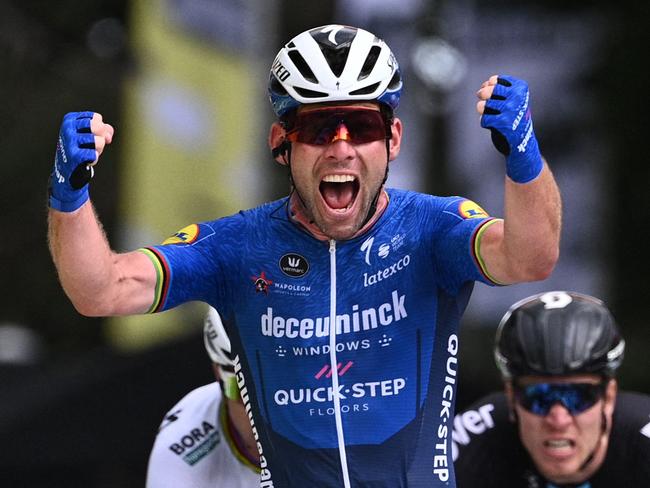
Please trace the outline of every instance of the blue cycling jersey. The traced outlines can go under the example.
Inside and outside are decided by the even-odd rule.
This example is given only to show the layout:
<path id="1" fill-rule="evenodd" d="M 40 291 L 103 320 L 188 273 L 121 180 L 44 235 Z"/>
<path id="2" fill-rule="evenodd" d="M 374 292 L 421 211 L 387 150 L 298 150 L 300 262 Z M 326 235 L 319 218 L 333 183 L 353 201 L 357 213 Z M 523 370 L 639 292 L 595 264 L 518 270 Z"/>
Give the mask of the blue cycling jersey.
<path id="1" fill-rule="evenodd" d="M 364 234 L 346 241 L 320 242 L 290 218 L 287 198 L 219 220 L 189 226 L 162 245 L 145 249 L 160 272 L 153 311 L 165 310 L 191 300 L 204 301 L 218 309 L 232 343 L 239 382 L 262 454 L 262 486 L 289 487 L 418 487 L 455 486 L 450 445 L 456 382 L 459 321 L 476 280 L 492 283 L 482 272 L 476 249 L 480 235 L 493 221 L 477 204 L 459 197 L 446 198 L 388 189 L 389 203 L 381 218 Z"/>

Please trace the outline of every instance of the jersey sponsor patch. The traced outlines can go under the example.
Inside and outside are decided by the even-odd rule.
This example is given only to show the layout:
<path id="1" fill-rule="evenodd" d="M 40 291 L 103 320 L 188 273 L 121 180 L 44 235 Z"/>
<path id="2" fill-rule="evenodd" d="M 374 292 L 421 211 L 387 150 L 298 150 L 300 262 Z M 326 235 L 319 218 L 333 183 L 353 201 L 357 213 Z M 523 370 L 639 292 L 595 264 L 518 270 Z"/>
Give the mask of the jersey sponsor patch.
<path id="1" fill-rule="evenodd" d="M 190 244 L 196 241 L 199 235 L 199 226 L 196 224 L 192 224 L 185 227 L 174 234 L 161 243 L 162 245 L 181 244 Z"/>
<path id="2" fill-rule="evenodd" d="M 645 436 L 649 438 L 650 438 L 650 423 L 648 423 L 642 428 L 640 432 Z"/>
<path id="3" fill-rule="evenodd" d="M 279 262 L 280 270 L 286 275 L 293 278 L 301 277 L 307 274 L 309 270 L 309 264 L 306 258 L 299 254 L 295 253 L 289 253 L 282 256 Z"/>
<path id="4" fill-rule="evenodd" d="M 169 445 L 169 449 L 190 465 L 194 465 L 216 447 L 222 439 L 220 433 L 215 426 L 204 420 L 200 425 L 192 429 L 184 435 L 176 442 Z"/>
<path id="5" fill-rule="evenodd" d="M 488 213 L 477 204 L 470 200 L 464 200 L 459 204 L 458 211 L 460 216 L 466 219 L 475 218 L 485 218 L 489 217 Z"/>

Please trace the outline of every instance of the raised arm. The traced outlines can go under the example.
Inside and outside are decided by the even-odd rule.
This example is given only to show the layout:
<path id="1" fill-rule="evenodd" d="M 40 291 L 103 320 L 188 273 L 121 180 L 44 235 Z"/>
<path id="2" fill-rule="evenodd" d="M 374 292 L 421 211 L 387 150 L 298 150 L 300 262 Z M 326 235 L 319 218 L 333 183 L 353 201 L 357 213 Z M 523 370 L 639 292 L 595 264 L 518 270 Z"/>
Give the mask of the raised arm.
<path id="1" fill-rule="evenodd" d="M 88 196 L 88 183 L 94 172 L 93 168 L 106 145 L 111 143 L 113 136 L 113 127 L 103 122 L 101 115 L 90 112 L 75 112 L 64 116 L 58 141 L 54 167 L 50 181 L 48 232 L 49 247 L 63 288 L 77 310 L 82 314 L 90 316 L 122 315 L 146 312 L 153 302 L 156 280 L 155 268 L 147 256 L 139 252 L 119 254 L 112 251 Z"/>
<path id="2" fill-rule="evenodd" d="M 524 82 L 511 77 L 494 75 L 484 83 L 477 93 L 478 98 L 477 109 L 481 116 L 481 125 L 491 130 L 493 143 L 506 157 L 506 174 L 504 204 L 504 219 L 489 226 L 481 236 L 479 245 L 480 255 L 491 278 L 503 284 L 546 279 L 550 275 L 558 259 L 561 227 L 561 197 L 553 175 L 540 153 L 534 133 L 530 111 L 528 85 Z"/>

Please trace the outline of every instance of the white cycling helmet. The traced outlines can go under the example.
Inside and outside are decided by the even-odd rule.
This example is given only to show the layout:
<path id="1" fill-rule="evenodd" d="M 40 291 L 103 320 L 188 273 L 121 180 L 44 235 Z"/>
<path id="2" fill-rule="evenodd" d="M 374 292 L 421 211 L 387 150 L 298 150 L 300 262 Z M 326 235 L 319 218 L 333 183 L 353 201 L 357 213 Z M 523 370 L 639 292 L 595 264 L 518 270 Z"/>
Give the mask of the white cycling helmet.
<path id="1" fill-rule="evenodd" d="M 231 356 L 231 343 L 226 332 L 220 316 L 216 309 L 210 306 L 204 321 L 204 342 L 206 350 L 212 361 L 224 367 L 232 368 L 233 364 Z"/>
<path id="2" fill-rule="evenodd" d="M 394 110 L 398 105 L 402 88 L 402 81 L 397 60 L 386 43 L 368 31 L 358 28 L 341 25 L 328 25 L 311 29 L 296 36 L 279 51 L 271 68 L 269 86 L 270 101 L 277 116 L 281 117 L 301 104 L 307 104 L 340 101 L 349 101 L 353 102 L 375 100 Z"/>
<path id="3" fill-rule="evenodd" d="M 209 307 L 204 323 L 204 342 L 206 350 L 211 360 L 217 365 L 219 374 L 219 381 L 224 395 L 231 400 L 241 401 L 240 393 L 236 376 L 234 372 L 234 365 L 231 352 L 231 343 L 226 332 L 220 316 L 216 309 Z"/>

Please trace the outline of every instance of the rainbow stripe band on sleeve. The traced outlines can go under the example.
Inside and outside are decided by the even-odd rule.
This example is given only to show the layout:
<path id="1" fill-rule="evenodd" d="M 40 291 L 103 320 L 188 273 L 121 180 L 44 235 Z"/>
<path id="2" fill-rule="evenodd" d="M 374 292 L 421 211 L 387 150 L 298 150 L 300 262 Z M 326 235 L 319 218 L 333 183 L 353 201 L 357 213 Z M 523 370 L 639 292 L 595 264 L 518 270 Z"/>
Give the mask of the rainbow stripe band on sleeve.
<path id="1" fill-rule="evenodd" d="M 240 448 L 236 440 L 240 436 L 232 425 L 229 419 L 226 407 L 226 401 L 221 401 L 219 408 L 219 419 L 224 435 L 232 453 L 238 461 L 252 470 L 257 473 L 261 472 L 261 468 L 245 455 L 242 448 Z M 242 440 L 239 444 L 243 444 Z"/>
<path id="2" fill-rule="evenodd" d="M 137 250 L 148 256 L 152 262 L 156 271 L 156 282 L 154 299 L 151 306 L 146 313 L 155 313 L 161 311 L 167 297 L 169 285 L 169 277 L 170 275 L 169 268 L 165 259 L 156 249 L 147 247 L 149 248 L 141 248 Z"/>
<path id="3" fill-rule="evenodd" d="M 484 262 L 481 256 L 480 250 L 481 238 L 485 231 L 492 225 L 497 222 L 502 221 L 502 219 L 490 218 L 477 227 L 474 233 L 472 241 L 472 252 L 479 269 L 484 276 L 486 278 L 491 282 L 497 285 L 507 285 L 505 283 L 500 282 L 490 275 Z"/>

